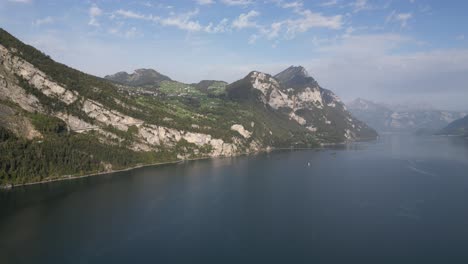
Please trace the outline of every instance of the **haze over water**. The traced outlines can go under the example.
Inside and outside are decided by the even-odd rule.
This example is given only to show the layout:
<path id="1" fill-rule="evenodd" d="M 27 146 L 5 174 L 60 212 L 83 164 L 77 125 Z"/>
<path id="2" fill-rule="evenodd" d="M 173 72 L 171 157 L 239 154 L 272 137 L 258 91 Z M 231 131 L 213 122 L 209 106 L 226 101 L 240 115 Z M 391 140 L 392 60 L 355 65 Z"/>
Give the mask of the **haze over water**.
<path id="1" fill-rule="evenodd" d="M 185 162 L 180 164 L 145 168 L 101 176 L 26 187 L 0 193 L 0 255 L 5 263 L 263 263 L 464 263 L 468 260 L 468 144 L 466 139 L 454 137 L 414 137 L 407 135 L 386 135 L 377 141 L 357 143 L 326 150 L 282 151 L 254 156 Z"/>

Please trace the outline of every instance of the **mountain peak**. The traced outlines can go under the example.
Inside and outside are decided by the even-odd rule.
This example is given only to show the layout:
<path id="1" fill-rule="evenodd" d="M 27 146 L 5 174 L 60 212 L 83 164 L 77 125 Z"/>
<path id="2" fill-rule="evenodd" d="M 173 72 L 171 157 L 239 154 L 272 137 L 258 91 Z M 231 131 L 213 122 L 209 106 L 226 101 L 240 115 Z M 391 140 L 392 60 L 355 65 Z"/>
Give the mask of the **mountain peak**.
<path id="1" fill-rule="evenodd" d="M 244 78 L 251 78 L 249 79 L 256 78 L 270 78 L 271 76 L 270 74 L 258 71 L 252 71 Z"/>
<path id="2" fill-rule="evenodd" d="M 160 73 L 153 69 L 143 68 L 138 68 L 140 69 L 136 69 L 135 68 L 134 73 L 141 74 L 160 74 Z"/>
<path id="3" fill-rule="evenodd" d="M 291 66 L 279 73 L 274 76 L 280 83 L 284 85 L 288 88 L 301 88 L 312 87 L 319 86 L 315 79 L 310 76 L 305 68 L 301 66 Z"/>
<path id="4" fill-rule="evenodd" d="M 160 73 L 153 69 L 139 68 L 141 69 L 135 69 L 133 73 L 129 74 L 123 71 L 112 75 L 108 75 L 103 78 L 122 84 L 133 86 L 155 85 L 159 85 L 160 82 L 165 81 L 170 81 L 170 78 Z"/>
<path id="5" fill-rule="evenodd" d="M 300 66 L 293 66 L 293 65 L 289 67 L 276 75 L 275 78 L 284 80 L 286 79 L 290 79 L 295 77 L 299 77 L 306 78 L 310 77 L 309 73 L 307 71 L 304 67 Z"/>

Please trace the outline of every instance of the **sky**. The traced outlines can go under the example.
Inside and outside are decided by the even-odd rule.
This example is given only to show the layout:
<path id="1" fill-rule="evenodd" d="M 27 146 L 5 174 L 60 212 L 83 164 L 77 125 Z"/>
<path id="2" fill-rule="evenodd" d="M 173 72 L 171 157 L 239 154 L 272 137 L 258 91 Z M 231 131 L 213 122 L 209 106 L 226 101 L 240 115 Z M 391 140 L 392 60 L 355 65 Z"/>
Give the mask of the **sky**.
<path id="1" fill-rule="evenodd" d="M 324 0 L 310 1 L 288 0 L 184 0 L 176 1 L 92 0 L 0 0 L 0 26 L 25 42 L 34 46 L 58 61 L 88 73 L 103 77 L 121 71 L 133 72 L 136 68 L 152 68 L 176 80 L 191 83 L 206 79 L 215 79 L 231 82 L 243 77 L 253 70 L 275 74 L 291 65 L 303 65 L 323 88 L 331 89 L 346 102 L 358 97 L 386 103 L 399 103 L 430 104 L 437 108 L 451 110 L 468 110 L 468 1 L 412 0 Z"/>

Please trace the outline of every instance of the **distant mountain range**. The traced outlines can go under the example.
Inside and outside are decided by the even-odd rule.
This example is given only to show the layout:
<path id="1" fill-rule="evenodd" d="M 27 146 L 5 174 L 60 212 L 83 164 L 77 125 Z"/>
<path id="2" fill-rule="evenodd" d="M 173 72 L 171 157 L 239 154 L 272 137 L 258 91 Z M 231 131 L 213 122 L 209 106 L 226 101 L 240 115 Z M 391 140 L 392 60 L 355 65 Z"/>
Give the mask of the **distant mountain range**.
<path id="1" fill-rule="evenodd" d="M 361 120 L 365 122 L 370 126 L 380 132 L 405 132 L 428 133 L 434 133 L 445 127 L 454 120 L 464 117 L 467 113 L 461 112 L 437 110 L 426 106 L 422 107 L 414 107 L 401 105 L 393 106 L 376 103 L 369 100 L 359 98 L 347 104 L 348 108 L 351 113 Z"/>
<path id="2" fill-rule="evenodd" d="M 445 127 L 436 134 L 445 135 L 450 135 L 463 136 L 468 137 L 468 115 L 464 117 L 456 120 L 452 122 Z"/>
<path id="3" fill-rule="evenodd" d="M 321 87 L 301 66 L 291 67 L 274 76 L 256 71 L 251 72 L 244 78 L 231 84 L 222 81 L 205 80 L 195 84 L 187 84 L 176 81 L 152 69 L 140 69 L 132 73 L 121 72 L 101 78 L 89 75 L 56 62 L 33 47 L 23 43 L 0 28 L 0 154 L 0 184 L 21 183 L 50 179 L 67 175 L 78 175 L 119 169 L 137 165 L 206 157 L 231 156 L 280 148 L 314 147 L 324 144 L 375 138 L 378 134 L 362 122 L 353 117 L 334 93 Z"/>

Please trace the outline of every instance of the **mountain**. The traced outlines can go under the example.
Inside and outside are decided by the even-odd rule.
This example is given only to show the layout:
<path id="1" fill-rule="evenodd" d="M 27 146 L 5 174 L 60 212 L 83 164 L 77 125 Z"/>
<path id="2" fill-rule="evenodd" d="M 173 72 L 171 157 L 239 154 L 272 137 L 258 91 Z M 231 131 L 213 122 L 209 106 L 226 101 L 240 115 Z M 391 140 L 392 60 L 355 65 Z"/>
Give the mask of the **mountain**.
<path id="1" fill-rule="evenodd" d="M 390 125 L 392 122 L 390 121 L 393 111 L 384 105 L 375 103 L 373 102 L 359 98 L 347 104 L 348 109 L 357 117 L 373 128 L 379 131 L 384 131 L 388 130 Z"/>
<path id="2" fill-rule="evenodd" d="M 456 120 L 447 125 L 447 126 L 438 132 L 438 134 L 443 135 L 451 135 L 464 136 L 468 136 L 468 115 L 464 117 Z"/>
<path id="3" fill-rule="evenodd" d="M 117 83 L 130 86 L 158 86 L 163 81 L 170 81 L 172 80 L 168 77 L 152 69 L 136 69 L 133 73 L 129 74 L 126 72 L 119 72 L 112 75 L 108 75 L 104 77 L 104 78 Z"/>
<path id="4" fill-rule="evenodd" d="M 422 107 L 415 107 L 399 105 L 397 106 L 386 105 L 359 98 L 348 104 L 348 109 L 358 118 L 362 120 L 378 131 L 383 132 L 410 132 L 432 134 L 437 131 L 446 126 L 451 122 L 466 115 L 466 113 L 460 112 L 437 110 L 426 106 Z"/>
<path id="5" fill-rule="evenodd" d="M 183 159 L 239 155 L 279 148 L 311 147 L 357 139 L 375 137 L 375 132 L 356 120 L 344 110 L 344 105 L 329 91 L 316 86 L 301 84 L 303 88 L 287 87 L 267 74 L 255 72 L 243 79 L 230 85 L 219 81 L 204 81 L 194 85 L 181 83 L 161 76 L 155 70 L 138 70 L 129 75 L 121 74 L 118 81 L 89 75 L 57 62 L 33 47 L 23 43 L 4 30 L 0 30 L 0 185 L 25 183 L 120 169 L 138 165 L 177 161 Z M 256 96 L 250 100 L 243 100 L 232 95 L 247 90 Z M 290 73 L 291 79 L 301 78 Z M 247 84 L 245 88 L 238 84 Z"/>
<path id="6" fill-rule="evenodd" d="M 301 66 L 291 66 L 283 71 L 275 75 L 274 78 L 281 82 L 284 86 L 293 88 L 296 90 L 300 89 L 304 89 L 308 87 L 319 87 L 318 83 L 309 75 L 305 68 Z"/>
<path id="7" fill-rule="evenodd" d="M 370 138 L 375 138 L 377 135 L 375 131 L 362 122 L 356 119 L 347 111 L 345 106 L 334 93 L 319 86 L 317 82 L 311 77 L 303 67 L 298 67 L 292 66 L 274 76 L 268 74 L 255 71 L 251 72 L 244 78 L 227 86 L 227 94 L 230 99 L 245 102 L 250 102 L 254 104 L 261 103 L 273 111 L 280 112 L 289 118 L 316 135 L 320 139 L 324 141 L 343 141 Z"/>

